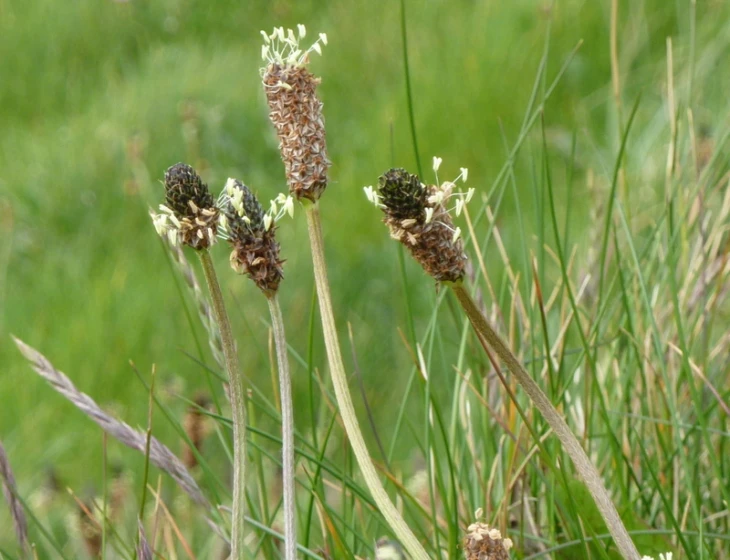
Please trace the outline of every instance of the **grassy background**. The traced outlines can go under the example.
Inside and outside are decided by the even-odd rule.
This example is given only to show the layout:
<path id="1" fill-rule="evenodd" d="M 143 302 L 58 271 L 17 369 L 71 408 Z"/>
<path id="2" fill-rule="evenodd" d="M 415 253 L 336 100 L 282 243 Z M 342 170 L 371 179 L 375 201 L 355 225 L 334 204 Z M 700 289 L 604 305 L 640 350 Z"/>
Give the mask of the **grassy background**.
<path id="1" fill-rule="evenodd" d="M 187 321 L 176 282 L 146 211 L 161 201 L 163 169 L 181 159 L 197 167 L 215 191 L 231 176 L 240 177 L 266 200 L 286 188 L 259 81 L 260 29 L 306 23 L 310 32 L 327 31 L 330 44 L 311 66 L 321 77 L 333 180 L 322 203 L 331 280 L 343 341 L 349 321 L 355 334 L 358 361 L 381 434 L 389 443 L 411 362 L 398 331 L 424 336 L 437 298 L 432 283 L 412 262 L 405 263 L 408 312 L 397 250 L 360 190 L 393 164 L 416 170 L 405 89 L 399 4 L 394 2 L 120 2 L 85 0 L 68 5 L 48 0 L 29 2 L 0 0 L 0 333 L 0 433 L 25 493 L 42 486 L 48 465 L 73 489 L 101 484 L 101 432 L 33 375 L 8 338 L 11 332 L 43 352 L 82 389 L 132 424 L 145 424 L 147 394 L 128 364 L 131 359 L 145 376 L 156 363 L 161 397 L 181 416 L 185 399 L 206 385 L 201 368 L 185 355 L 206 347 L 203 330 Z M 413 104 L 420 160 L 429 180 L 432 155 L 444 157 L 441 175 L 447 178 L 466 166 L 479 197 L 507 188 L 497 219 L 507 249 L 524 275 L 526 251 L 537 250 L 546 287 L 559 276 L 539 249 L 548 229 L 541 166 L 544 157 L 553 164 L 552 184 L 560 224 L 569 223 L 568 249 L 577 241 L 579 260 L 598 247 L 588 234 L 595 209 L 605 205 L 623 130 L 635 99 L 643 96 L 626 154 L 626 171 L 633 179 L 624 204 L 635 209 L 638 229 L 652 221 L 641 213 L 660 206 L 670 125 L 666 101 L 666 38 L 672 37 L 679 109 L 692 108 L 696 128 L 717 139 L 726 131 L 730 7 L 723 1 L 649 0 L 621 2 L 617 35 L 621 109 L 612 94 L 609 42 L 610 1 L 439 1 L 406 3 Z M 266 393 L 271 394 L 266 306 L 250 284 L 226 271 L 226 250 L 217 252 L 246 371 Z M 301 215 L 280 229 L 286 272 L 282 301 L 292 348 L 306 356 L 313 286 L 304 220 Z M 508 174 L 500 174 L 520 134 L 543 56 L 546 70 L 537 83 L 538 99 L 569 59 L 570 63 L 544 106 L 544 142 L 538 128 L 528 135 Z M 432 383 L 446 390 L 453 383 L 449 352 L 459 347 L 457 334 L 443 336 L 443 356 Z M 301 427 L 310 425 L 307 368 L 293 364 Z M 419 453 L 404 435 L 394 453 L 406 470 Z M 111 444 L 109 453 L 139 473 L 141 459 Z M 176 434 L 161 420 L 154 432 L 176 449 Z M 325 372 L 324 348 L 315 335 L 313 365 Z M 493 274 L 503 306 L 510 306 L 502 273 Z M 483 247 L 489 267 L 500 262 L 494 247 Z M 0 527 L 8 527 L 6 510 L 0 508 Z M 483 222 L 477 229 L 480 240 L 489 230 Z M 414 415 L 424 403 L 415 398 Z"/>

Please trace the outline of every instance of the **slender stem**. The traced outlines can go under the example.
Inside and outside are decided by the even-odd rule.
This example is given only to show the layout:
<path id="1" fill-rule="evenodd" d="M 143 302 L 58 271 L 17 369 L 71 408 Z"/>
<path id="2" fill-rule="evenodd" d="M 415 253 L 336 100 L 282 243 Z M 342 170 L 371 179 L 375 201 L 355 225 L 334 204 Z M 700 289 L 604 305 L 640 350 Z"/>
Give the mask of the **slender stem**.
<path id="1" fill-rule="evenodd" d="M 284 536 L 286 560 L 296 560 L 297 556 L 296 510 L 295 489 L 295 467 L 292 387 L 283 318 L 276 294 L 271 297 L 267 298 L 271 317 L 277 356 L 282 414 L 283 468 L 283 494 L 285 525 Z"/>
<path id="2" fill-rule="evenodd" d="M 246 433 L 245 386 L 238 362 L 237 352 L 223 298 L 211 257 L 207 249 L 198 252 L 209 289 L 215 317 L 219 327 L 229 384 L 229 391 L 232 410 L 234 455 L 231 542 L 231 560 L 243 560 L 245 548 L 244 536 L 245 480 L 246 446 Z"/>
<path id="3" fill-rule="evenodd" d="M 484 338 L 498 356 L 502 359 L 553 430 L 571 459 L 593 497 L 622 556 L 627 560 L 639 560 L 640 556 L 623 523 L 603 483 L 601 476 L 562 417 L 506 344 L 481 313 L 462 283 L 458 282 L 450 286 L 464 309 L 475 331 Z"/>
<path id="4" fill-rule="evenodd" d="M 320 216 L 317 203 L 305 205 L 314 267 L 314 271 L 326 348 L 337 402 L 344 425 L 360 469 L 375 502 L 398 539 L 414 560 L 429 560 L 428 554 L 405 522 L 402 516 L 390 499 L 378 476 L 361 432 L 348 386 L 342 358 L 334 319 L 325 258 Z"/>

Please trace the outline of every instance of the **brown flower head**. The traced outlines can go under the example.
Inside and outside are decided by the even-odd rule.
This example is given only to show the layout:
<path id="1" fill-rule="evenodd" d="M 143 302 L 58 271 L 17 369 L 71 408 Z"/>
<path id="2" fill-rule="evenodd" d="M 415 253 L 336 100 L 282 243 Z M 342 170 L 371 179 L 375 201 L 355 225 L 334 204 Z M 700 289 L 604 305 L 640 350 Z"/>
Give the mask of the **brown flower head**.
<path id="1" fill-rule="evenodd" d="M 415 259 L 421 264 L 425 271 L 437 281 L 457 281 L 464 276 L 466 257 L 463 248 L 460 228 L 454 227 L 451 215 L 445 205 L 450 198 L 456 197 L 456 210 L 457 216 L 474 193 L 472 188 L 466 193 L 454 193 L 455 182 L 445 182 L 440 185 L 425 186 L 417 175 L 411 174 L 400 167 L 388 171 L 380 177 L 377 190 L 372 187 L 364 187 L 367 198 L 384 212 L 384 223 L 388 226 L 391 236 L 404 244 Z M 463 169 L 458 179 L 466 180 L 467 170 Z M 433 169 L 437 169 L 441 159 L 435 158 Z"/>
<path id="2" fill-rule="evenodd" d="M 192 167 L 182 163 L 178 163 L 168 169 L 165 174 L 165 204 L 160 206 L 161 213 L 152 216 L 155 226 L 160 235 L 166 235 L 173 245 L 183 244 L 198 250 L 206 249 L 215 243 L 218 229 L 219 213 L 215 200 L 204 183 Z"/>
<path id="3" fill-rule="evenodd" d="M 283 275 L 282 265 L 284 261 L 279 258 L 279 245 L 275 239 L 275 222 L 285 213 L 293 214 L 293 198 L 282 195 L 272 202 L 270 210 L 266 213 L 258 200 L 246 185 L 235 179 L 229 179 L 221 196 L 219 204 L 223 213 L 223 227 L 227 238 L 233 249 L 230 259 L 232 267 L 238 272 L 247 274 L 267 296 L 273 295 L 277 290 Z"/>
<path id="4" fill-rule="evenodd" d="M 290 192 L 298 200 L 304 198 L 316 203 L 326 187 L 328 180 L 327 173 L 331 163 L 327 156 L 326 140 L 321 100 L 316 96 L 316 87 L 321 81 L 305 68 L 311 51 L 321 54 L 321 45 L 327 43 L 326 34 L 320 34 L 318 39 L 306 52 L 299 48 L 299 41 L 305 37 L 306 31 L 303 25 L 299 25 L 297 35 L 291 29 L 285 32 L 283 28 L 277 28 L 269 35 L 262 31 L 265 43 L 262 49 L 262 56 L 267 65 L 262 70 L 262 78 L 270 111 L 269 116 L 276 130 Z"/>
<path id="5" fill-rule="evenodd" d="M 464 551 L 466 560 L 509 560 L 509 556 L 508 551 L 514 546 L 510 538 L 502 538 L 500 531 L 490 527 L 486 523 L 476 522 L 467 527 L 468 533 L 464 540 Z M 478 510 L 476 517 L 481 517 L 481 510 Z"/>

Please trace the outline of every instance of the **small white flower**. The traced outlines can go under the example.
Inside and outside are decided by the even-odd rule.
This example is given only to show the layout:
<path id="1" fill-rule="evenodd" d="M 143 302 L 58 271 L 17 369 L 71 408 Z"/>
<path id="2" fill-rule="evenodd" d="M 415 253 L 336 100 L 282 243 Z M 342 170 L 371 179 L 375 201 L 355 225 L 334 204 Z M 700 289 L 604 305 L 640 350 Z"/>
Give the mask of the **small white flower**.
<path id="1" fill-rule="evenodd" d="M 283 193 L 279 193 L 275 199 L 278 204 L 283 204 L 286 202 L 287 198 L 287 196 Z"/>
<path id="2" fill-rule="evenodd" d="M 502 540 L 502 544 L 505 550 L 508 551 L 513 547 L 513 541 L 509 538 L 505 538 Z"/>
<path id="3" fill-rule="evenodd" d="M 434 210 L 434 209 L 430 207 L 426 207 L 428 208 L 425 208 L 425 223 L 427 224 L 431 222 L 433 218 Z"/>
<path id="4" fill-rule="evenodd" d="M 271 215 L 267 213 L 264 217 L 264 227 L 265 231 L 268 231 L 273 223 L 273 219 Z"/>
<path id="5" fill-rule="evenodd" d="M 153 220 L 153 224 L 158 235 L 162 235 L 166 232 L 167 228 L 167 215 L 163 214 L 152 215 Z"/>
<path id="6" fill-rule="evenodd" d="M 461 236 L 461 228 L 457 227 L 454 232 L 454 233 L 452 237 L 452 243 L 455 243 Z"/>
<path id="7" fill-rule="evenodd" d="M 442 162 L 442 158 L 438 157 L 433 157 L 433 168 L 434 172 L 437 172 Z"/>
<path id="8" fill-rule="evenodd" d="M 465 200 L 461 198 L 460 198 L 456 200 L 455 209 L 455 214 L 458 218 L 460 215 L 463 210 L 465 204 Z"/>
<path id="9" fill-rule="evenodd" d="M 462 168 L 464 167 L 460 168 L 461 176 L 462 181 L 465 182 L 467 181 L 468 173 L 468 168 Z"/>
<path id="10" fill-rule="evenodd" d="M 300 39 L 304 38 L 306 35 L 306 27 L 302 24 L 298 24 L 297 26 L 298 30 L 299 38 Z"/>
<path id="11" fill-rule="evenodd" d="M 371 186 L 367 186 L 362 188 L 363 189 L 368 200 L 374 205 L 378 207 L 382 206 L 380 202 L 380 196 L 375 189 Z"/>
<path id="12" fill-rule="evenodd" d="M 229 195 L 227 196 L 233 196 L 234 192 L 236 189 L 236 180 L 232 178 L 228 178 L 224 188 L 226 193 Z"/>
<path id="13" fill-rule="evenodd" d="M 440 190 L 437 190 L 434 194 L 428 197 L 427 202 L 430 204 L 435 205 L 433 206 L 440 204 L 444 201 L 445 195 L 444 191 Z"/>

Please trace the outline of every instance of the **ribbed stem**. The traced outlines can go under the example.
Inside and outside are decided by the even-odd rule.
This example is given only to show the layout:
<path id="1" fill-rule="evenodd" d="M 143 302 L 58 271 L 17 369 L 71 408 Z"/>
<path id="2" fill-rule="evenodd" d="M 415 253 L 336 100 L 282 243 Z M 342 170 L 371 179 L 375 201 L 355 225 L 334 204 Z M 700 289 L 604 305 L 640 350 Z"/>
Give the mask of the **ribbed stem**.
<path id="1" fill-rule="evenodd" d="M 504 362 L 553 430 L 571 459 L 593 497 L 598 508 L 622 556 L 627 560 L 640 560 L 640 556 L 619 515 L 604 485 L 600 474 L 587 455 L 563 418 L 506 344 L 481 313 L 462 283 L 458 282 L 450 285 L 466 313 L 473 327 L 478 333 Z"/>
<path id="2" fill-rule="evenodd" d="M 271 317 L 277 357 L 282 412 L 283 470 L 283 499 L 285 522 L 285 560 L 296 560 L 297 547 L 295 484 L 294 426 L 293 421 L 293 410 L 292 387 L 283 318 L 276 294 L 271 297 L 267 298 Z"/>
<path id="3" fill-rule="evenodd" d="M 229 383 L 229 391 L 232 410 L 234 455 L 231 542 L 231 560 L 243 560 L 245 548 L 244 536 L 245 480 L 246 446 L 246 418 L 244 381 L 239 367 L 237 352 L 223 298 L 211 257 L 207 249 L 198 252 L 211 297 L 215 318 L 219 328 L 225 360 L 225 365 Z"/>
<path id="4" fill-rule="evenodd" d="M 377 506 L 400 542 L 410 554 L 413 560 L 429 560 L 428 554 L 405 522 L 403 518 L 390 499 L 381 482 L 369 454 L 360 429 L 347 383 L 347 379 L 340 350 L 333 312 L 325 258 L 320 216 L 317 204 L 305 203 L 316 284 L 326 348 L 337 401 L 342 419 L 361 472 Z"/>

